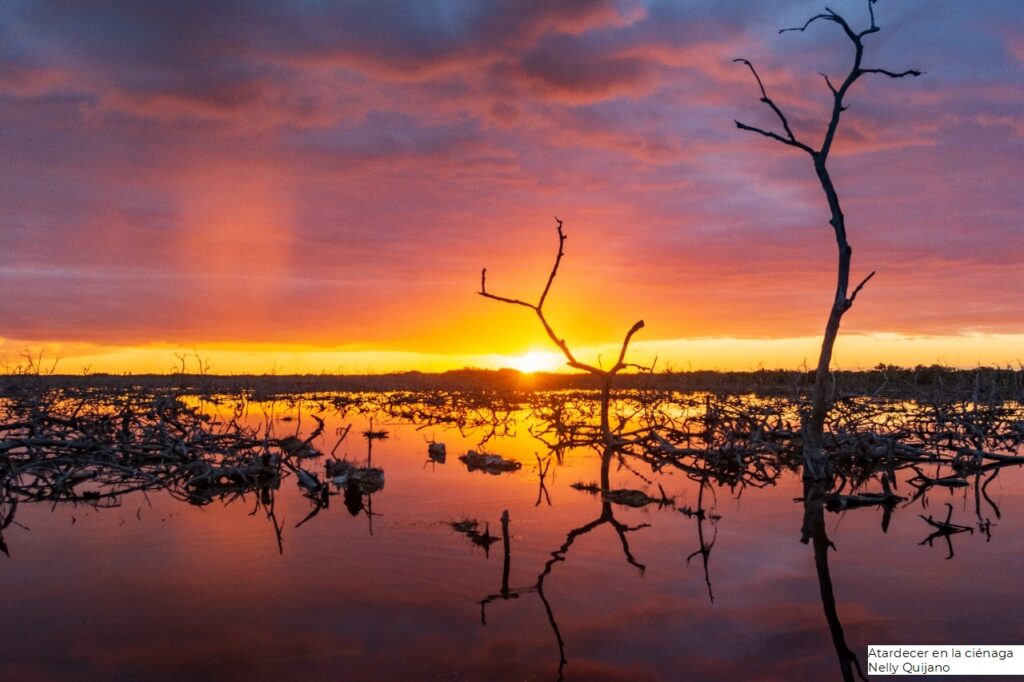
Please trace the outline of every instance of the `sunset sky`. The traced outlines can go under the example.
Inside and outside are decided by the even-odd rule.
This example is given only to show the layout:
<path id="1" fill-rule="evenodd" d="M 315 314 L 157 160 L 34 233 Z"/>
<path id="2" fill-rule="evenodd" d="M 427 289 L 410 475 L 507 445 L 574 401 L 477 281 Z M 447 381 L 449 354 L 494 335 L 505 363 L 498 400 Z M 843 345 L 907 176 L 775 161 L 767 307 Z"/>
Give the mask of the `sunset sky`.
<path id="1" fill-rule="evenodd" d="M 186 349 L 210 360 L 213 372 L 356 372 L 484 366 L 555 367 L 558 360 L 531 313 L 475 296 L 483 265 L 493 292 L 533 300 L 541 290 L 557 245 L 554 215 L 566 221 L 566 256 L 548 304 L 551 323 L 588 360 L 608 355 L 635 319 L 645 319 L 633 359 L 682 369 L 780 367 L 813 364 L 834 284 L 835 248 L 825 201 L 806 155 L 735 127 L 734 119 L 768 128 L 778 125 L 737 56 L 752 60 L 799 135 L 817 147 L 831 98 L 819 71 L 843 78 L 853 50 L 837 25 L 819 22 L 803 33 L 777 33 L 823 10 L 824 2 L 370 0 L 345 2 L 9 2 L 0 3 L 0 352 L 14 366 L 24 350 L 61 358 L 60 371 L 170 371 Z M 875 7 L 881 32 L 866 38 L 866 66 L 926 71 L 917 79 L 862 78 L 851 92 L 831 161 L 854 249 L 853 280 L 878 270 L 846 317 L 835 361 L 841 367 L 942 362 L 962 366 L 1024 361 L 1024 2 L 881 1 Z M 867 26 L 867 4 L 859 0 L 829 3 L 859 29 Z"/>

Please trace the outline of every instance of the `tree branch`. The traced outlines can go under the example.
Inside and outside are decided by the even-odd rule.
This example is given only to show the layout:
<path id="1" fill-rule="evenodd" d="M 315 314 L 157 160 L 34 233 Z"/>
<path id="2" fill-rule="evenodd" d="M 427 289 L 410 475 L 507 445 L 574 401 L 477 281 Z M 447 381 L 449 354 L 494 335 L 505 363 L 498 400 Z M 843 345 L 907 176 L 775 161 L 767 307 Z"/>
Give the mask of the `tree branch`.
<path id="1" fill-rule="evenodd" d="M 922 76 L 922 71 L 912 69 L 901 72 L 895 72 L 885 69 L 878 68 L 864 69 L 860 67 L 864 47 L 862 40 L 865 36 L 879 31 L 875 18 L 873 5 L 876 0 L 867 0 L 871 26 L 859 33 L 855 32 L 844 18 L 827 6 L 825 12 L 811 17 L 803 26 L 781 29 L 780 33 L 791 31 L 803 32 L 817 20 L 825 20 L 838 24 L 844 31 L 855 47 L 855 58 L 853 67 L 838 89 L 826 74 L 822 74 L 834 98 L 833 113 L 819 152 L 822 158 L 827 157 L 839 120 L 840 114 L 848 108 L 843 102 L 843 98 L 852 84 L 863 74 L 881 74 L 895 79 L 910 76 Z M 764 131 L 754 130 L 765 135 Z"/>
<path id="2" fill-rule="evenodd" d="M 855 288 L 851 294 L 844 303 L 844 312 L 852 307 L 856 297 L 861 290 L 866 284 L 877 272 L 873 271 L 863 279 Z"/>
<path id="3" fill-rule="evenodd" d="M 537 306 L 518 299 L 512 299 L 492 294 L 486 291 L 486 268 L 483 268 L 481 274 L 481 289 L 477 294 L 484 297 L 503 302 L 523 306 L 537 311 Z"/>
<path id="4" fill-rule="evenodd" d="M 633 335 L 645 326 L 644 320 L 640 320 L 635 323 L 634 324 L 627 333 L 623 342 L 617 362 L 609 372 L 609 374 L 614 374 L 616 373 L 625 367 L 624 361 L 628 346 Z"/>
<path id="5" fill-rule="evenodd" d="M 914 69 L 909 69 L 905 71 L 897 73 L 885 69 L 875 68 L 869 69 L 860 69 L 858 73 L 865 74 L 881 74 L 894 79 L 902 78 L 908 76 L 921 76 L 924 72 Z"/>
<path id="6" fill-rule="evenodd" d="M 486 267 L 481 270 L 481 285 L 478 294 L 483 297 L 505 303 L 525 307 L 534 311 L 549 338 L 562 352 L 570 367 L 596 375 L 608 377 L 629 366 L 623 361 L 632 336 L 645 326 L 642 320 L 635 323 L 626 336 L 621 349 L 618 361 L 612 369 L 607 371 L 579 361 L 574 356 L 564 339 L 560 338 L 548 322 L 543 311 L 543 305 L 555 279 L 561 261 L 564 255 L 564 244 L 567 237 L 563 230 L 563 221 L 556 217 L 559 244 L 554 263 L 537 304 L 533 304 L 519 299 L 492 294 L 486 290 Z"/>
<path id="7" fill-rule="evenodd" d="M 855 44 L 859 44 L 861 34 L 856 34 L 849 25 L 844 18 L 826 6 L 826 10 L 831 15 L 830 19 L 841 26 L 847 35 Z M 874 31 L 871 29 L 867 29 L 865 33 Z"/>
<path id="8" fill-rule="evenodd" d="M 828 87 L 834 96 L 837 94 L 837 90 L 831 81 L 827 74 L 822 72 L 820 75 L 823 77 Z"/>
<path id="9" fill-rule="evenodd" d="M 542 307 L 551 287 L 558 270 L 560 262 L 564 255 L 564 244 L 566 237 L 563 231 L 563 221 L 556 216 L 557 230 L 559 238 L 559 246 L 555 261 L 537 305 L 538 309 Z"/>
<path id="10" fill-rule="evenodd" d="M 781 110 L 767 94 L 763 82 L 752 63 L 748 60 L 740 58 L 732 60 L 736 63 L 741 63 L 748 66 L 758 85 L 762 95 L 760 101 L 768 105 L 778 117 L 786 133 L 787 139 L 777 135 L 768 134 L 760 130 L 756 131 L 783 142 L 804 149 L 809 152 L 813 151 L 801 143 L 796 139 L 787 118 Z M 743 127 L 737 121 L 738 126 Z"/>
<path id="11" fill-rule="evenodd" d="M 745 124 L 735 119 L 737 128 L 758 133 L 787 145 L 802 149 L 813 156 L 815 152 L 812 148 L 802 143 L 785 138 L 773 132 L 767 131 L 763 129 Z"/>
<path id="12" fill-rule="evenodd" d="M 748 66 L 754 77 L 759 87 L 762 94 L 761 102 L 769 101 L 764 85 L 755 68 L 750 61 L 742 58 L 737 58 L 732 61 L 735 63 L 742 63 Z"/>
<path id="13" fill-rule="evenodd" d="M 830 14 L 819 14 L 814 16 L 807 20 L 803 26 L 797 27 L 792 27 L 780 29 L 779 34 L 792 31 L 803 32 L 814 22 L 820 19 L 835 21 L 835 17 L 834 12 Z"/>

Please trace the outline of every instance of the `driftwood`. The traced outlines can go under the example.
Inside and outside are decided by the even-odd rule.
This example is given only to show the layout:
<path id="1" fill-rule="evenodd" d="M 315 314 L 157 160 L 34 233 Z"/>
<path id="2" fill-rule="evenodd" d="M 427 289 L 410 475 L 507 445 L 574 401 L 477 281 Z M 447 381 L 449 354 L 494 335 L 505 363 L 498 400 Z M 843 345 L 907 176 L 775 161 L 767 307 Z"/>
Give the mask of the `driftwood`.
<path id="1" fill-rule="evenodd" d="M 326 470 L 333 484 L 340 488 L 356 486 L 362 494 L 369 494 L 377 492 L 384 487 L 384 470 L 376 467 L 360 467 L 343 460 L 327 461 Z"/>
<path id="2" fill-rule="evenodd" d="M 883 491 L 879 493 L 865 492 L 847 495 L 836 493 L 825 495 L 824 502 L 827 509 L 834 512 L 863 507 L 879 506 L 892 507 L 903 501 L 903 497 L 895 495 L 891 489 L 888 476 L 883 474 L 881 481 Z"/>
<path id="3" fill-rule="evenodd" d="M 311 444 L 324 430 L 323 418 L 311 415 L 317 427 L 305 436 L 272 437 L 271 421 L 255 426 L 240 423 L 247 404 L 247 396 L 213 397 L 213 401 L 233 400 L 235 414 L 227 420 L 214 419 L 195 397 L 178 394 L 154 394 L 145 390 L 106 392 L 7 390 L 0 398 L 0 529 L 12 523 L 18 503 L 35 502 L 86 504 L 97 508 L 118 507 L 125 495 L 135 492 L 161 491 L 196 506 L 255 495 L 256 510 L 263 509 L 274 528 L 279 548 L 283 550 L 281 528 L 274 513 L 275 491 L 290 477 L 314 506 L 304 522 L 326 507 L 332 494 L 309 462 L 322 454 Z M 363 475 L 359 490 L 376 491 L 383 485 L 382 471 L 376 477 Z"/>
<path id="4" fill-rule="evenodd" d="M 519 462 L 514 460 L 506 459 L 499 455 L 493 454 L 481 453 L 471 450 L 458 458 L 465 463 L 469 471 L 482 471 L 489 474 L 498 475 L 502 473 L 507 473 L 519 470 L 523 465 Z"/>
<path id="5" fill-rule="evenodd" d="M 203 505 L 252 495 L 280 535 L 273 507 L 274 494 L 286 482 L 297 487 L 312 505 L 309 519 L 328 507 L 332 496 L 343 494 L 349 512 L 371 514 L 369 495 L 383 488 L 383 470 L 370 466 L 369 436 L 366 465 L 304 456 L 324 426 L 317 416 L 312 432 L 303 432 L 298 418 L 294 435 L 275 437 L 269 424 L 244 425 L 241 416 L 248 408 L 248 396 L 208 396 L 206 406 L 195 396 L 134 391 L 54 389 L 0 393 L 0 531 L 13 523 L 18 504 L 31 502 L 85 504 L 95 508 L 117 507 L 132 492 L 161 491 L 190 504 Z M 707 488 L 724 488 L 737 497 L 747 489 L 774 486 L 781 477 L 801 471 L 800 395 L 763 397 L 752 394 L 682 394 L 656 390 L 622 390 L 608 406 L 614 444 L 608 447 L 603 431 L 600 392 L 494 394 L 449 392 L 305 396 L 297 400 L 346 416 L 425 426 L 447 425 L 471 437 L 515 434 L 523 423 L 549 454 L 537 456 L 538 504 L 548 497 L 545 485 L 566 450 L 596 447 L 645 485 L 574 484 L 577 489 L 608 494 L 607 503 L 677 505 L 663 489 L 660 498 L 649 494 L 662 474 L 680 475 Z M 930 491 L 973 488 L 978 527 L 988 538 L 1000 511 L 986 490 L 1001 469 L 1022 464 L 1024 406 L 1018 401 L 964 398 L 960 388 L 949 397 L 935 391 L 912 401 L 837 395 L 834 418 L 823 442 L 837 476 L 822 504 L 827 511 L 880 510 L 885 528 L 892 513 L 926 499 Z M 521 462 L 472 449 L 459 459 L 470 469 L 498 475 L 521 469 Z M 428 441 L 428 461 L 440 461 L 441 442 Z M 339 444 L 348 432 L 347 426 L 335 432 Z M 897 494 L 897 480 L 911 491 Z"/>
<path id="6" fill-rule="evenodd" d="M 638 508 L 654 504 L 666 506 L 671 506 L 672 501 L 664 495 L 660 498 L 653 498 L 643 491 L 634 489 L 611 489 L 602 495 L 602 499 L 608 502 L 622 506 L 626 506 Z"/>

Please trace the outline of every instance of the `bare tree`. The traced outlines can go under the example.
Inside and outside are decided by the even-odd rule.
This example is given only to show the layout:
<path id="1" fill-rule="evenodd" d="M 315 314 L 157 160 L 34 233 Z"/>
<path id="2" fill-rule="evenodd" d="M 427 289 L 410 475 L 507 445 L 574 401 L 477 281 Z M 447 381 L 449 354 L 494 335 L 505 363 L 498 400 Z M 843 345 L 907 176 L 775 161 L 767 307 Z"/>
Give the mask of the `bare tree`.
<path id="1" fill-rule="evenodd" d="M 645 326 L 642 320 L 638 321 L 630 328 L 625 337 L 615 365 L 606 370 L 577 360 L 564 339 L 557 335 L 545 317 L 543 306 L 549 293 L 564 254 L 564 245 L 566 238 L 563 228 L 563 221 L 555 217 L 559 242 L 558 252 L 544 288 L 536 304 L 517 299 L 491 294 L 486 289 L 486 268 L 482 269 L 479 295 L 502 302 L 525 307 L 534 311 L 551 341 L 561 350 L 570 367 L 587 372 L 600 378 L 602 392 L 601 429 L 603 438 L 608 442 L 612 438 L 609 423 L 609 402 L 612 382 L 616 374 L 627 368 L 647 369 L 625 361 L 627 349 L 633 335 Z"/>
<path id="2" fill-rule="evenodd" d="M 870 272 L 850 293 L 849 286 L 852 249 L 848 241 L 844 216 L 827 164 L 842 113 L 847 109 L 844 99 L 850 88 L 862 75 L 875 74 L 895 79 L 922 75 L 918 70 L 893 71 L 880 68 L 866 68 L 862 66 L 864 51 L 863 38 L 880 30 L 876 23 L 873 6 L 876 0 L 867 0 L 871 26 L 859 32 L 853 30 L 847 20 L 829 8 L 807 20 L 802 26 L 783 29 L 779 33 L 790 31 L 802 32 L 819 20 L 837 24 L 854 46 L 854 57 L 852 66 L 838 87 L 827 74 L 821 74 L 833 98 L 831 113 L 820 147 L 815 148 L 799 139 L 794 133 L 786 116 L 778 105 L 768 96 L 763 82 L 753 64 L 745 59 L 733 60 L 748 66 L 761 92 L 760 101 L 767 105 L 778 119 L 784 132 L 780 133 L 735 121 L 737 128 L 754 132 L 806 153 L 811 157 L 815 173 L 825 194 L 831 216 L 829 221 L 834 231 L 838 253 L 837 277 L 835 295 L 828 317 L 816 370 L 810 412 L 803 415 L 802 430 L 806 478 L 822 480 L 829 475 L 828 459 L 823 452 L 824 423 L 833 403 L 827 387 L 833 348 L 843 315 L 851 308 L 857 295 L 876 272 Z"/>

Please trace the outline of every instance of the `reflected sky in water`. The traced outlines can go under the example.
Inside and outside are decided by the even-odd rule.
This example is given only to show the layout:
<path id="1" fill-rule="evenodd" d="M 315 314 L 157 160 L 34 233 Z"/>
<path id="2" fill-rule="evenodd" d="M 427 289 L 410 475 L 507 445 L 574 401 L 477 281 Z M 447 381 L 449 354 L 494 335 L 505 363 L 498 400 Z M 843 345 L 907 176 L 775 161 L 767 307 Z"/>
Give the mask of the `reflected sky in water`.
<path id="1" fill-rule="evenodd" d="M 283 552 L 256 493 L 195 507 L 161 492 L 126 494 L 118 507 L 98 510 L 84 504 L 22 504 L 4 534 L 11 557 L 0 557 L 6 608 L 0 638 L 0 677 L 7 679 L 508 679 L 627 680 L 842 679 L 811 544 L 801 544 L 803 482 L 789 472 L 764 489 L 701 486 L 678 472 L 655 473 L 636 462 L 610 460 L 610 486 L 669 495 L 674 504 L 639 508 L 610 504 L 570 485 L 600 480 L 601 452 L 593 447 L 571 448 L 549 466 L 540 492 L 539 467 L 549 453 L 523 411 L 482 446 L 483 431 L 376 416 L 371 428 L 388 431 L 388 438 L 373 441 L 372 462 L 385 470 L 385 484 L 354 517 L 338 494 L 314 517 L 296 527 L 314 508 L 290 475 L 274 494 Z M 826 554 L 837 613 L 847 645 L 864 666 L 868 643 L 1013 643 L 1021 637 L 1015 597 L 1024 588 L 1021 473 L 1008 467 L 987 487 L 1001 514 L 982 508 L 992 523 L 990 540 L 977 527 L 973 488 L 932 489 L 925 498 L 896 509 L 886 534 L 877 507 L 824 515 L 825 532 L 836 548 Z M 315 412 L 326 422 L 312 446 L 359 463 L 367 458 L 369 420 L 358 400 L 339 410 L 331 400 L 250 404 L 245 419 L 257 426 L 270 416 L 275 436 L 311 433 Z M 520 461 L 523 468 L 500 476 L 470 470 L 457 458 L 472 448 Z M 948 561 L 945 540 L 920 545 L 932 530 L 919 514 L 944 518 L 950 502 L 954 521 L 974 528 L 951 538 L 956 554 Z M 451 522 L 473 520 L 496 541 L 485 549 L 454 529 Z M 626 531 L 631 563 L 611 522 L 571 535 L 610 514 Z M 445 463 L 428 460 L 427 439 L 447 444 Z M 509 512 L 507 584 L 500 518 Z M 232 406 L 204 403 L 203 410 L 225 419 Z M 323 477 L 323 458 L 303 460 Z M 913 490 L 902 475 L 896 491 L 908 497 Z M 486 624 L 482 624 L 481 601 L 487 598 Z M 703 519 L 677 509 L 704 510 Z M 547 566 L 542 595 L 535 588 Z M 707 577 L 700 551 L 703 541 L 707 556 Z M 352 425 L 338 445 L 339 430 Z"/>

